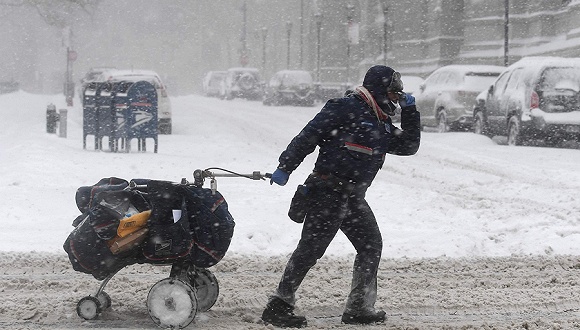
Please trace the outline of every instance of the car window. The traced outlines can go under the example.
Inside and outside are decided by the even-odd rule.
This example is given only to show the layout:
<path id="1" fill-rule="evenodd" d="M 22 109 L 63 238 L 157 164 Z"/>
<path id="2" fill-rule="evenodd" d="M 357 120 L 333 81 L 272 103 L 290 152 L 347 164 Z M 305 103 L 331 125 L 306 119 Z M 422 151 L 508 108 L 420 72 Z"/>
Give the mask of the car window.
<path id="1" fill-rule="evenodd" d="M 438 72 L 433 74 L 429 77 L 426 80 L 424 84 L 425 88 L 425 89 L 429 89 L 433 86 L 432 85 L 436 84 L 437 81 L 441 75 L 442 74 Z"/>
<path id="2" fill-rule="evenodd" d="M 449 72 L 438 72 L 431 76 L 425 83 L 425 90 L 438 90 L 442 88 L 446 83 L 446 82 L 449 77 Z"/>
<path id="3" fill-rule="evenodd" d="M 218 83 L 223 80 L 223 74 L 212 74 L 211 77 L 210 84 L 214 84 Z"/>
<path id="4" fill-rule="evenodd" d="M 488 72 L 468 72 L 465 76 L 463 81 L 464 89 L 470 91 L 480 91 L 487 90 L 491 86 L 498 76 L 498 73 Z"/>
<path id="5" fill-rule="evenodd" d="M 501 94 L 504 90 L 509 77 L 511 73 L 512 72 L 506 72 L 502 74 L 495 84 L 494 90 L 494 94 Z"/>
<path id="6" fill-rule="evenodd" d="M 269 82 L 270 86 L 275 87 L 279 87 L 281 85 L 281 81 L 279 76 L 278 75 L 274 75 Z"/>
<path id="7" fill-rule="evenodd" d="M 580 84 L 580 68 L 570 67 L 560 67 L 556 68 L 552 67 L 553 68 L 547 68 L 543 73 L 540 82 L 540 88 L 543 90 L 553 90 L 556 85 L 562 85 L 564 81 L 573 84 Z"/>
<path id="8" fill-rule="evenodd" d="M 87 72 L 85 79 L 88 80 L 93 80 L 100 75 L 101 72 L 89 72 L 88 74 Z"/>
<path id="9" fill-rule="evenodd" d="M 259 75 L 257 72 L 251 71 L 237 71 L 233 73 L 233 80 L 236 81 L 241 77 L 244 76 L 249 76 L 257 80 L 259 80 Z"/>
<path id="10" fill-rule="evenodd" d="M 462 78 L 460 73 L 456 72 L 450 72 L 445 82 L 443 83 L 446 85 L 455 85 L 455 86 L 462 83 Z"/>
<path id="11" fill-rule="evenodd" d="M 157 89 L 163 88 L 163 84 L 161 82 L 160 78 L 156 76 L 137 74 L 120 74 L 118 75 L 112 75 L 107 78 L 107 80 L 113 82 L 128 81 L 133 82 L 142 81 L 146 81 L 152 84 Z"/>
<path id="12" fill-rule="evenodd" d="M 518 68 L 513 71 L 513 72 L 509 78 L 507 85 L 506 90 L 516 90 L 521 84 L 521 80 L 520 78 L 523 71 L 523 69 L 522 68 Z"/>
<path id="13" fill-rule="evenodd" d="M 312 79 L 311 75 L 307 72 L 295 72 L 291 73 L 288 73 L 284 75 L 284 84 L 289 86 L 294 85 L 306 84 L 310 84 L 312 83 Z"/>
<path id="14" fill-rule="evenodd" d="M 447 81 L 449 77 L 449 72 L 444 72 L 442 73 L 441 73 L 435 82 L 434 85 L 442 85 L 446 84 Z"/>

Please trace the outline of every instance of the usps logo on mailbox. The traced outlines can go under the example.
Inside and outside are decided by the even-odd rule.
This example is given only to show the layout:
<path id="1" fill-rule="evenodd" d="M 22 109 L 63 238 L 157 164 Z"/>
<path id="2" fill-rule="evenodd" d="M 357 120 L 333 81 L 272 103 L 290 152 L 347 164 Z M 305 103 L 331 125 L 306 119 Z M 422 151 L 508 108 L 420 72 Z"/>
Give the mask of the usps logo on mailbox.
<path id="1" fill-rule="evenodd" d="M 136 127 L 147 123 L 151 121 L 154 117 L 152 112 L 144 110 L 139 109 L 133 111 L 134 118 L 134 122 L 131 126 L 132 129 Z M 136 93 L 137 102 L 133 102 L 131 105 L 138 107 L 153 107 L 148 93 L 142 90 L 138 90 Z"/>
<path id="2" fill-rule="evenodd" d="M 129 127 L 129 133 L 131 137 L 142 138 L 156 136 L 157 132 L 158 119 L 157 118 L 157 93 L 154 86 L 150 83 L 145 81 L 140 81 L 133 84 L 129 89 L 127 95 L 130 107 L 129 116 L 130 120 L 127 124 Z"/>
<path id="3" fill-rule="evenodd" d="M 149 122 L 153 119 L 153 114 L 149 112 L 140 110 L 134 112 L 135 120 L 135 121 L 131 127 L 132 128 L 145 124 Z"/>

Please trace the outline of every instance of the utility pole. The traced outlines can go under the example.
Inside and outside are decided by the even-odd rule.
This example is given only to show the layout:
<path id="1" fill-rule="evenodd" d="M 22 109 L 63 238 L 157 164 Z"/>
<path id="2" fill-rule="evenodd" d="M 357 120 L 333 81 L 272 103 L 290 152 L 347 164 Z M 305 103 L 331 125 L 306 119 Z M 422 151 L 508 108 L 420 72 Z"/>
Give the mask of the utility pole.
<path id="1" fill-rule="evenodd" d="M 505 9 L 504 28 L 504 66 L 508 67 L 509 61 L 509 9 L 509 0 L 504 0 Z"/>
<path id="2" fill-rule="evenodd" d="M 292 23 L 291 21 L 287 21 L 286 25 L 287 31 L 287 69 L 290 69 L 290 51 L 291 37 Z"/>
<path id="3" fill-rule="evenodd" d="M 323 15 L 319 12 L 318 12 L 314 15 L 316 24 L 317 32 L 317 62 L 316 79 L 317 83 L 320 83 L 320 77 L 321 63 L 320 59 L 321 41 L 321 33 L 322 21 Z"/>
<path id="4" fill-rule="evenodd" d="M 347 15 L 346 13 L 347 23 L 347 48 L 346 69 L 346 84 L 348 85 L 350 82 L 350 66 L 351 41 L 350 36 L 354 13 L 354 7 L 351 3 L 346 6 Z"/>
<path id="5" fill-rule="evenodd" d="M 247 39 L 247 1 L 244 1 L 243 6 L 242 4 L 243 20 L 242 34 L 241 36 L 242 48 L 240 54 L 240 64 L 244 67 L 248 64 L 248 60 Z"/>
<path id="6" fill-rule="evenodd" d="M 262 70 L 265 75 L 266 71 L 266 41 L 268 29 L 264 26 L 261 31 L 262 31 L 262 42 L 263 40 L 262 47 L 262 53 L 263 59 L 262 66 Z"/>
<path id="7" fill-rule="evenodd" d="M 383 26 L 383 56 L 384 64 L 386 67 L 387 63 L 387 53 L 388 47 L 387 49 L 388 39 L 388 10 L 387 1 L 385 0 L 382 2 L 383 18 L 384 19 Z"/>
<path id="8" fill-rule="evenodd" d="M 64 85 L 64 93 L 66 101 L 67 106 L 73 106 L 73 101 L 75 88 L 74 84 L 72 80 L 73 70 L 73 63 L 77 58 L 77 53 L 71 48 L 72 40 L 72 31 L 69 25 L 63 31 L 64 40 L 63 41 L 66 47 L 66 75 Z"/>
<path id="9" fill-rule="evenodd" d="M 300 15 L 300 54 L 299 59 L 300 69 L 304 68 L 303 67 L 303 43 L 304 15 L 304 0 L 301 0 Z"/>

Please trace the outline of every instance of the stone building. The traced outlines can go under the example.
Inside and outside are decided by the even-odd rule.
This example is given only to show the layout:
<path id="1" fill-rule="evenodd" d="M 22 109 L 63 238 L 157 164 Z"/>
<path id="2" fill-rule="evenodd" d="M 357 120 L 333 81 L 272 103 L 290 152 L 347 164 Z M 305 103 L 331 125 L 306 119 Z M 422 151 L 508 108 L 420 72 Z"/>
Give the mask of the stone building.
<path id="1" fill-rule="evenodd" d="M 380 0 L 317 0 L 313 11 L 323 11 L 320 63 L 321 81 L 358 82 L 370 64 L 387 63 L 405 74 L 425 77 L 438 67 L 451 64 L 479 64 L 508 65 L 525 56 L 551 56 L 580 57 L 580 0 L 426 0 L 404 1 Z M 349 44 L 349 16 L 358 28 L 358 42 Z M 508 38 L 507 47 L 505 42 L 506 12 L 507 5 Z M 311 51 L 316 49 L 316 38 L 310 38 Z M 311 23 L 311 35 L 315 35 L 312 30 L 317 24 Z M 351 14 L 348 6 L 354 7 Z M 319 68 L 311 67 L 314 72 Z M 387 56 L 383 56 L 385 49 Z"/>

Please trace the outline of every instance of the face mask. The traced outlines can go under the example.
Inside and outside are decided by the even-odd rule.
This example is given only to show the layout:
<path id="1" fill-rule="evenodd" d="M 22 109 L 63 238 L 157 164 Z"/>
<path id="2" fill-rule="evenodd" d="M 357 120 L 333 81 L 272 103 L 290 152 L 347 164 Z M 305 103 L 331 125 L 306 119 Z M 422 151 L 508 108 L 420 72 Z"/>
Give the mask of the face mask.
<path id="1" fill-rule="evenodd" d="M 380 107 L 386 114 L 390 116 L 394 116 L 396 113 L 398 106 L 398 104 L 391 102 L 393 101 L 388 100 L 383 103 L 385 105 Z"/>

